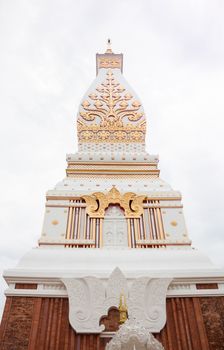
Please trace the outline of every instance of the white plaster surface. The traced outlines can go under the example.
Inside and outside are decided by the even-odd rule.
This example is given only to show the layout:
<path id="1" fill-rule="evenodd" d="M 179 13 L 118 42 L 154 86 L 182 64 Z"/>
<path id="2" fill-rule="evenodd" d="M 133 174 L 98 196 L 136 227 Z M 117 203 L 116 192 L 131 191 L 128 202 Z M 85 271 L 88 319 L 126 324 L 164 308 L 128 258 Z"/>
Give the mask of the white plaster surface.
<path id="1" fill-rule="evenodd" d="M 187 230 L 184 218 L 183 211 L 178 208 L 166 208 L 160 212 L 162 212 L 163 225 L 166 236 L 167 237 L 171 238 L 174 240 L 180 240 L 187 237 Z"/>
<path id="2" fill-rule="evenodd" d="M 66 209 L 62 207 L 54 207 L 52 208 L 46 208 L 42 232 L 42 236 L 48 238 L 53 238 L 54 240 L 58 240 L 65 236 L 66 232 L 68 209 Z"/>
<path id="3" fill-rule="evenodd" d="M 159 178 L 152 179 L 133 178 L 128 178 L 120 179 L 122 178 L 108 179 L 106 176 L 101 178 L 101 177 L 94 176 L 90 178 L 82 177 L 82 175 L 78 178 L 67 178 L 57 183 L 54 189 L 47 192 L 47 195 L 55 195 L 78 194 L 89 194 L 89 191 L 109 191 L 114 184 L 120 192 L 126 192 L 133 191 L 141 193 L 145 193 L 151 196 L 157 196 L 172 197 L 180 197 L 180 192 L 172 190 L 171 186 L 161 179 Z"/>
<path id="4" fill-rule="evenodd" d="M 5 278 L 9 277 L 11 279 L 15 277 L 44 277 L 48 278 L 55 277 L 61 278 L 66 277 L 93 276 L 100 277 L 108 277 L 111 272 L 118 266 L 128 278 L 133 278 L 145 275 L 151 277 L 155 276 L 164 277 L 219 276 L 223 276 L 223 271 L 215 267 L 211 262 L 208 257 L 197 250 L 192 249 L 186 250 L 168 249 L 164 248 L 156 249 L 88 249 L 77 248 L 77 249 L 42 248 L 35 248 L 23 256 L 23 257 L 15 268 L 7 270 L 3 273 Z"/>

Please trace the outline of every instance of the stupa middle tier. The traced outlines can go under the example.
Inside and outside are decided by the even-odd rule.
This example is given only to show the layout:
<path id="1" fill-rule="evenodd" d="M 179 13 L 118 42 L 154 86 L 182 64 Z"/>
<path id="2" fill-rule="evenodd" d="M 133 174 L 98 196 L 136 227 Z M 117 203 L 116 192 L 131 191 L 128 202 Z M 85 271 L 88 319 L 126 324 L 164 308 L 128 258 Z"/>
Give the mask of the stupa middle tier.
<path id="1" fill-rule="evenodd" d="M 109 151 L 106 144 L 96 145 L 83 144 L 77 153 L 67 155 L 68 168 L 66 178 L 57 184 L 54 189 L 47 192 L 46 210 L 42 234 L 39 244 L 43 247 L 49 246 L 74 247 L 109 248 L 113 247 L 146 248 L 164 247 L 169 248 L 190 248 L 191 243 L 188 236 L 183 213 L 180 193 L 174 190 L 159 177 L 158 158 L 145 152 L 143 145 L 127 145 L 116 143 Z"/>
<path id="2" fill-rule="evenodd" d="M 159 176 L 159 171 L 157 167 L 158 161 L 158 157 L 149 155 L 142 149 L 142 145 L 136 145 L 136 147 L 123 144 L 116 144 L 109 147 L 104 146 L 98 149 L 92 146 L 91 145 L 81 151 L 82 147 L 80 147 L 80 151 L 75 154 L 68 154 L 67 159 L 68 165 L 66 171 L 67 177 L 78 177 L 81 175 L 103 176 L 108 175 L 116 175 L 120 178 L 133 176 L 137 176 L 151 178 L 155 178 Z"/>

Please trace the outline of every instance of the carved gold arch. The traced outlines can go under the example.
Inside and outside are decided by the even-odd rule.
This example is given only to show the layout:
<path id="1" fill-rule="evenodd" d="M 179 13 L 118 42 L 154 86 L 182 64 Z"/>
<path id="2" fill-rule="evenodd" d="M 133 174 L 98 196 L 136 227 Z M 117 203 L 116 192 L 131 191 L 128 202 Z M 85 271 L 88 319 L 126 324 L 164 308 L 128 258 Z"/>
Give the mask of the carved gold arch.
<path id="1" fill-rule="evenodd" d="M 127 192 L 122 195 L 114 185 L 111 190 L 105 194 L 106 193 L 100 192 L 96 192 L 91 195 L 85 195 L 81 197 L 86 201 L 87 206 L 86 210 L 89 216 L 94 218 L 99 217 L 103 218 L 105 213 L 105 209 L 111 204 L 119 204 L 123 208 L 125 212 L 125 216 L 128 218 L 139 218 L 143 213 L 143 202 L 146 197 L 145 195 L 137 195 L 132 192 Z"/>

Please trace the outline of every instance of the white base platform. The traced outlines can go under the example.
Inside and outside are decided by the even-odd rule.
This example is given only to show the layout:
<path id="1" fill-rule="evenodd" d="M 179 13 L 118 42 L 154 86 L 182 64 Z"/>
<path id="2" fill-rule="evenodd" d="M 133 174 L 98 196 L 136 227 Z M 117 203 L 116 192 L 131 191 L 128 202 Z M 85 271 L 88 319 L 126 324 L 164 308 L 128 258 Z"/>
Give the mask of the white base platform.
<path id="1" fill-rule="evenodd" d="M 15 268 L 4 271 L 4 279 L 12 281 L 13 278 L 27 277 L 28 278 L 53 278 L 74 277 L 93 276 L 103 278 L 107 278 L 116 267 L 120 268 L 127 278 L 135 278 L 143 275 L 147 275 L 151 277 L 187 277 L 220 277 L 224 276 L 224 271 L 213 265 L 209 258 L 197 250 L 191 249 L 183 249 L 175 250 L 163 248 L 157 249 L 92 249 L 72 248 L 74 249 L 58 248 L 51 249 L 45 248 L 34 248 L 23 257 Z"/>

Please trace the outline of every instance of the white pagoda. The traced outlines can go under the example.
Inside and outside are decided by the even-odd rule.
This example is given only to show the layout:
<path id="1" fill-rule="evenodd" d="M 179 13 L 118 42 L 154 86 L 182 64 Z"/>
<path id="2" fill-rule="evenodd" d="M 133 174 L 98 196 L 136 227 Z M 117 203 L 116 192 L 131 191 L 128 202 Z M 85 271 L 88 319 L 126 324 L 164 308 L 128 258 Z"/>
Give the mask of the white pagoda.
<path id="1" fill-rule="evenodd" d="M 96 77 L 80 103 L 77 118 L 78 152 L 67 156 L 66 177 L 47 192 L 44 222 L 37 248 L 33 248 L 23 257 L 15 268 L 4 271 L 4 277 L 8 285 L 6 292 L 7 299 L 2 320 L 0 338 L 3 350 L 15 349 L 94 350 L 114 349 L 219 350 L 224 348 L 224 272 L 213 265 L 207 256 L 192 247 L 185 223 L 181 194 L 160 178 L 158 155 L 151 155 L 145 150 L 146 117 L 139 98 L 123 76 L 123 55 L 113 53 L 109 44 L 105 53 L 96 55 Z"/>

